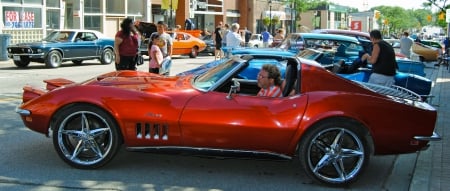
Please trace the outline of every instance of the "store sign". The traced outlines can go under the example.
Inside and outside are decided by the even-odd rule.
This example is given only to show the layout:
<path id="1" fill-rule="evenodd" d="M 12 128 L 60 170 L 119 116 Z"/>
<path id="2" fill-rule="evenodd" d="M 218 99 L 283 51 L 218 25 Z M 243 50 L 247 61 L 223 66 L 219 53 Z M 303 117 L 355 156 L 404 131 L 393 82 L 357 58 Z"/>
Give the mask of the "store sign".
<path id="1" fill-rule="evenodd" d="M 18 11 L 5 11 L 5 28 L 34 28 L 34 23 L 35 19 L 34 16 L 35 16 L 34 12 L 23 12 L 20 15 Z"/>
<path id="2" fill-rule="evenodd" d="M 351 30 L 361 31 L 362 29 L 362 22 L 360 21 L 351 21 Z"/>

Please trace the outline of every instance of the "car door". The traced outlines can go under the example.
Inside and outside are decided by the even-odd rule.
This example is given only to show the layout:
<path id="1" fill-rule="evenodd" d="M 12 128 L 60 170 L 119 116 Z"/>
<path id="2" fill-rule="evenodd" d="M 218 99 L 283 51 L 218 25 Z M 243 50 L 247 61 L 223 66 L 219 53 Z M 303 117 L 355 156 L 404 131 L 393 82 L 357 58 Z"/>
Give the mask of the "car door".
<path id="1" fill-rule="evenodd" d="M 289 97 L 280 98 L 262 97 L 237 94 L 230 99 L 227 98 L 227 93 L 215 92 L 208 92 L 192 99 L 187 105 L 181 117 L 180 123 L 182 132 L 183 142 L 184 146 L 245 150 L 271 151 L 281 153 L 287 152 L 287 146 L 291 143 L 292 139 L 304 112 L 307 101 L 307 96 L 301 95 L 296 95 Z"/>
<path id="2" fill-rule="evenodd" d="M 86 58 L 93 57 L 97 56 L 99 47 L 97 43 L 98 39 L 98 38 L 94 33 L 90 32 L 78 32 L 74 40 L 72 49 L 73 53 L 73 58 Z"/>
<path id="3" fill-rule="evenodd" d="M 176 55 L 181 55 L 188 54 L 190 53 L 193 46 L 191 41 L 187 40 L 189 39 L 189 36 L 187 34 L 181 33 L 175 33 L 175 35 L 173 41 L 173 54 Z"/>

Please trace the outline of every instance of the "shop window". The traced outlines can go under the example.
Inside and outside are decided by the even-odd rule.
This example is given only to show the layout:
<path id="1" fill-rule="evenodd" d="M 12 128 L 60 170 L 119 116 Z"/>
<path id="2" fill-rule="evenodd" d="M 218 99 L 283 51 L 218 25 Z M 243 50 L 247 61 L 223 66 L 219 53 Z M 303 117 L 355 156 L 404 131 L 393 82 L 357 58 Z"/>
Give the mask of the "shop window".
<path id="1" fill-rule="evenodd" d="M 41 28 L 42 26 L 42 22 L 41 18 L 42 13 L 40 8 L 33 8 L 11 7 L 3 7 L 3 13 L 4 17 L 3 21 L 4 25 L 4 28 Z"/>
<path id="2" fill-rule="evenodd" d="M 85 0 L 84 3 L 84 9 L 85 13 L 100 13 L 101 11 L 100 4 L 100 0 Z M 110 2 L 109 4 L 111 4 Z"/>
<path id="3" fill-rule="evenodd" d="M 60 1 L 58 0 L 46 0 L 46 6 L 49 7 L 60 8 Z"/>
<path id="4" fill-rule="evenodd" d="M 110 14 L 125 14 L 125 1 L 121 0 L 110 0 L 108 1 L 112 3 L 106 3 L 106 12 Z M 143 7 L 142 5 L 141 7 Z"/>
<path id="5" fill-rule="evenodd" d="M 128 14 L 132 14 L 141 15 L 144 13 L 144 1 L 140 0 L 129 0 L 127 1 L 128 9 Z"/>
<path id="6" fill-rule="evenodd" d="M 85 29 L 94 30 L 100 31 L 101 29 L 101 16 L 85 16 L 84 19 Z"/>

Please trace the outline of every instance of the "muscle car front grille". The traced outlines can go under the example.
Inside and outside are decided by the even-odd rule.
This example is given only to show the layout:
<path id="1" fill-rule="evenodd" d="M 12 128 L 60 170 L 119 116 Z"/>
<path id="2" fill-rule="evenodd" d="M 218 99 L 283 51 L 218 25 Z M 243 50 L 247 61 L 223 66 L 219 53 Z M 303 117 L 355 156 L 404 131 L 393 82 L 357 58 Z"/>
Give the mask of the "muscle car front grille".
<path id="1" fill-rule="evenodd" d="M 8 53 L 13 54 L 26 54 L 33 53 L 32 49 L 31 48 L 23 47 L 11 47 L 9 48 L 8 49 Z"/>
<path id="2" fill-rule="evenodd" d="M 142 123 L 137 123 L 136 126 L 136 137 L 139 139 L 149 139 L 160 140 L 158 139 L 164 140 L 168 140 L 168 125 L 166 124 L 160 124 Z"/>

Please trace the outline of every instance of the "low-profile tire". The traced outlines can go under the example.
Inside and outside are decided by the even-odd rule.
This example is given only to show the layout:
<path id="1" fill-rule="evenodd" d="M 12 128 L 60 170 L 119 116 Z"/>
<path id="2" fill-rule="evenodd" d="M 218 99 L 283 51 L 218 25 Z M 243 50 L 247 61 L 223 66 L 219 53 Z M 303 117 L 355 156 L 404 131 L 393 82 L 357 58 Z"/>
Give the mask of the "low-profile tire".
<path id="1" fill-rule="evenodd" d="M 20 61 L 16 60 L 14 62 L 15 65 L 20 68 L 24 68 L 28 67 L 28 66 L 30 63 L 30 59 L 28 57 L 22 56 L 20 57 Z"/>
<path id="2" fill-rule="evenodd" d="M 62 56 L 60 52 L 56 51 L 53 51 L 49 52 L 45 60 L 45 63 L 46 67 L 51 68 L 56 68 L 60 66 L 62 62 Z"/>
<path id="3" fill-rule="evenodd" d="M 83 169 L 94 169 L 105 165 L 115 156 L 122 142 L 119 128 L 114 119 L 105 111 L 97 107 L 89 105 L 74 105 L 63 109 L 56 114 L 53 133 L 53 142 L 55 149 L 64 162 L 76 168 Z"/>
<path id="4" fill-rule="evenodd" d="M 196 46 L 195 46 L 191 49 L 191 53 L 189 55 L 190 58 L 196 58 L 198 56 L 199 52 L 199 48 Z"/>
<path id="5" fill-rule="evenodd" d="M 339 118 L 320 122 L 310 129 L 302 138 L 299 144 L 299 159 L 301 164 L 307 175 L 316 181 L 332 186 L 346 186 L 354 182 L 362 173 L 369 162 L 371 153 L 369 145 L 362 127 L 357 123 L 349 119 L 341 119 Z"/>
<path id="6" fill-rule="evenodd" d="M 84 60 L 72 60 L 72 62 L 76 65 L 81 65 L 83 61 Z"/>
<path id="7" fill-rule="evenodd" d="M 105 49 L 102 53 L 100 60 L 101 64 L 106 65 L 111 64 L 114 60 L 114 52 L 110 49 Z"/>

